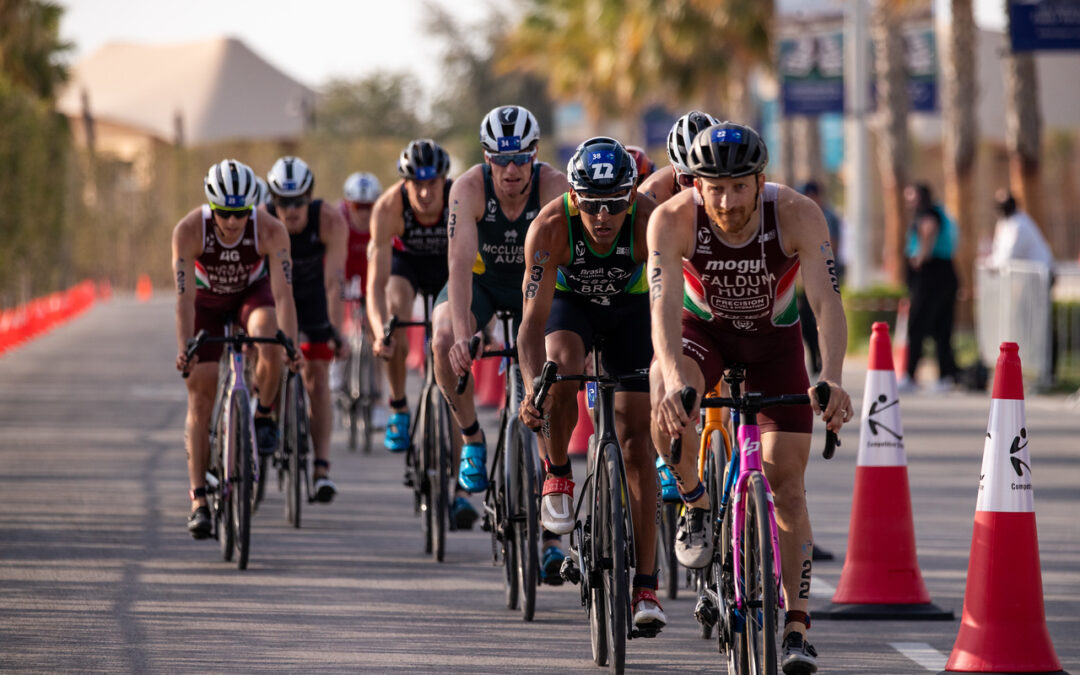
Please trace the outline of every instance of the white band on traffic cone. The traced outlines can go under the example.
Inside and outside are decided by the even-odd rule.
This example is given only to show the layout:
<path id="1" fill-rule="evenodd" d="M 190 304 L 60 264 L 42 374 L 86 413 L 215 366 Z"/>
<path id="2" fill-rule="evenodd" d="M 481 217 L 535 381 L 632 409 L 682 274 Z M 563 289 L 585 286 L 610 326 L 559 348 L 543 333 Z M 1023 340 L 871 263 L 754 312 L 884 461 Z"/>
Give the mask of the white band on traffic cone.
<path id="1" fill-rule="evenodd" d="M 867 373 L 861 415 L 860 437 L 857 459 L 857 466 L 906 466 L 906 456 L 903 441 L 903 431 L 895 376 L 892 370 L 869 370 Z"/>
<path id="2" fill-rule="evenodd" d="M 1033 492 L 1028 445 L 1029 436 L 1027 431 L 1023 400 L 1005 399 L 993 399 L 984 446 L 984 451 L 976 510 L 996 512 L 1033 512 Z"/>

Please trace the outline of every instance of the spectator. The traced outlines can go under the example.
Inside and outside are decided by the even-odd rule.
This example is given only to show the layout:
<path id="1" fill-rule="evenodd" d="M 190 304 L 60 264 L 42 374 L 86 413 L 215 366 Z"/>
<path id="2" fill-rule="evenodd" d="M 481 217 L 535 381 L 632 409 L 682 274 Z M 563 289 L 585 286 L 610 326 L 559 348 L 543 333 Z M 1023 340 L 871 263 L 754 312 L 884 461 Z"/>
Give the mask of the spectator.
<path id="1" fill-rule="evenodd" d="M 909 229 L 906 251 L 908 262 L 907 277 L 911 304 L 908 330 L 909 356 L 906 373 L 897 385 L 900 392 L 910 392 L 917 389 L 916 370 L 922 357 L 924 340 L 928 337 L 933 338 L 939 367 L 939 379 L 933 390 L 946 392 L 955 385 L 957 372 L 951 341 L 952 337 L 958 280 L 953 261 L 956 244 L 956 228 L 941 206 L 935 203 L 929 185 L 918 183 L 907 187 L 903 195 L 912 214 L 912 222 Z"/>
<path id="2" fill-rule="evenodd" d="M 800 188 L 800 192 L 811 199 L 821 208 L 827 224 L 836 265 L 837 282 L 842 284 L 843 272 L 843 264 L 840 257 L 841 234 L 839 217 L 828 205 L 821 192 L 820 184 L 812 180 L 803 184 Z M 811 376 L 815 376 L 821 371 L 822 363 L 818 340 L 816 319 L 807 301 L 805 293 L 800 286 L 797 298 L 802 336 L 806 347 Z"/>
<path id="3" fill-rule="evenodd" d="M 1001 216 L 997 222 L 991 252 L 987 262 L 990 267 L 999 268 L 1004 267 L 1010 260 L 1025 260 L 1046 264 L 1052 271 L 1053 265 L 1053 256 L 1050 248 L 1036 224 L 1027 213 L 1019 209 L 1012 194 L 1006 188 L 999 188 L 995 194 L 995 201 Z"/>

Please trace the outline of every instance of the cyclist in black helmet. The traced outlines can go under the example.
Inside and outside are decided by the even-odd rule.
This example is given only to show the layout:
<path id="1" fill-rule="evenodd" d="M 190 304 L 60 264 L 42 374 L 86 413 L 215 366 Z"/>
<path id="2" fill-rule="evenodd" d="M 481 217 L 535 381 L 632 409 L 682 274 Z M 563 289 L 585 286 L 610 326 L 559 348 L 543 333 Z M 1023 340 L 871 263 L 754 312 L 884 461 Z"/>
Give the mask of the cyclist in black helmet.
<path id="1" fill-rule="evenodd" d="M 617 140 L 600 136 L 581 143 L 566 168 L 571 190 L 547 204 L 533 223 L 526 240 L 527 271 L 523 281 L 524 309 L 518 340 L 521 367 L 526 390 L 519 417 L 534 430 L 542 426 L 542 412 L 533 407 L 533 382 L 546 359 L 557 363 L 560 373 L 581 374 L 595 339 L 603 339 L 603 369 L 611 375 L 623 375 L 647 368 L 653 356 L 649 333 L 649 303 L 643 265 L 646 259 L 645 232 L 655 202 L 638 194 L 636 161 Z M 655 594 L 656 496 L 655 452 L 649 437 L 649 401 L 647 381 L 618 384 L 615 395 L 615 427 L 624 455 L 630 495 L 637 566 L 633 584 L 634 625 L 660 629 L 667 621 Z M 568 534 L 575 526 L 572 473 L 566 449 L 577 420 L 576 387 L 571 383 L 554 384 L 549 394 L 547 434 L 537 433 L 547 468 L 539 517 L 546 532 Z"/>
<path id="2" fill-rule="evenodd" d="M 725 122 L 701 130 L 690 147 L 688 167 L 695 177 L 693 189 L 685 190 L 656 208 L 648 233 L 653 342 L 657 358 L 652 368 L 653 441 L 668 463 L 671 437 L 682 436 L 681 461 L 672 466 L 687 512 L 680 520 L 676 542 L 676 555 L 686 568 L 704 567 L 712 558 L 711 524 L 705 521 L 710 502 L 697 473 L 698 440 L 692 421 L 697 419 L 697 401 L 688 415 L 680 400 L 680 391 L 689 385 L 699 393 L 710 390 L 720 379 L 725 365 L 738 362 L 748 365 L 746 389 L 769 396 L 810 392 L 815 413 L 818 407 L 806 374 L 794 283 L 799 272 L 818 323 L 823 365 L 820 379 L 830 384 L 831 397 L 823 416 L 830 430 L 837 431 L 854 415 L 850 398 L 840 385 L 846 344 L 846 326 L 827 225 L 817 204 L 791 188 L 764 180 L 768 151 L 760 136 L 749 126 Z M 789 406 L 764 409 L 759 417 L 765 472 L 774 494 L 786 605 L 782 668 L 789 675 L 816 671 L 815 650 L 805 640 L 813 543 L 803 480 L 810 448 L 813 413 L 810 408 Z"/>

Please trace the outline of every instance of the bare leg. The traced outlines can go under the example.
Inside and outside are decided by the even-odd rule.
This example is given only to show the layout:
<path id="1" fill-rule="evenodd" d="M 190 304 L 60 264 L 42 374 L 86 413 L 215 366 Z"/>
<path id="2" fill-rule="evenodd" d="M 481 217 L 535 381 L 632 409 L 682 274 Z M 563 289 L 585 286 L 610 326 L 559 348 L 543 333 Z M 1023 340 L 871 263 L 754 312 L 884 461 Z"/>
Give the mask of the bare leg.
<path id="1" fill-rule="evenodd" d="M 644 392 L 616 392 L 615 400 L 616 433 L 619 439 L 623 454 L 631 503 L 635 544 L 636 574 L 651 575 L 655 572 L 656 541 L 657 493 L 655 454 L 649 435 L 649 395 Z"/>
<path id="2" fill-rule="evenodd" d="M 185 444 L 190 487 L 193 489 L 205 486 L 205 476 L 209 461 L 209 427 L 215 393 L 216 393 L 218 363 L 198 363 L 192 370 L 186 381 L 188 396 L 188 406 L 185 427 Z M 200 497 L 192 500 L 199 505 L 206 505 L 206 497 Z"/>
<path id="3" fill-rule="evenodd" d="M 811 579 L 813 539 L 805 495 L 804 478 L 811 442 L 811 433 L 771 432 L 762 435 L 762 446 L 765 472 L 773 493 L 781 554 L 783 582 L 786 606 L 789 611 L 807 611 Z M 798 622 L 785 625 L 784 636 L 793 631 L 805 633 L 805 624 Z"/>
<path id="4" fill-rule="evenodd" d="M 670 438 L 662 433 L 653 418 L 651 426 L 652 439 L 656 450 L 672 471 L 681 492 L 685 493 L 694 489 L 699 481 L 697 476 L 698 470 L 697 464 L 700 439 L 695 426 L 692 422 L 682 436 L 681 448 L 677 453 L 678 457 L 672 457 L 670 450 Z M 683 372 L 690 381 L 689 385 L 697 391 L 699 397 L 704 396 L 704 378 L 697 363 L 689 357 L 683 355 Z M 663 379 L 658 365 L 655 361 L 650 371 L 651 399 L 654 410 L 666 394 Z M 705 492 L 701 497 L 691 502 L 691 506 L 698 508 L 709 508 L 709 493 Z"/>

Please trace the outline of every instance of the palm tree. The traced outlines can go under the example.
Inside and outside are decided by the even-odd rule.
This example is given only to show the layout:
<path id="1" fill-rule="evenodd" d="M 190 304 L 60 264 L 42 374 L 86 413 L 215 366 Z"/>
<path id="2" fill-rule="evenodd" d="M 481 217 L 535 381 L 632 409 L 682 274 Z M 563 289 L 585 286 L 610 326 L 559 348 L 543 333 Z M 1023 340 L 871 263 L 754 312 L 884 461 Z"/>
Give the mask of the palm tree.
<path id="1" fill-rule="evenodd" d="M 973 181 L 977 141 L 977 122 L 975 113 L 977 97 L 975 52 L 976 30 L 974 21 L 972 0 L 951 0 L 951 20 L 941 33 L 943 65 L 942 114 L 944 125 L 944 144 L 943 148 L 945 185 L 944 193 L 946 210 L 955 218 L 958 228 L 957 271 L 960 279 L 961 297 L 969 297 L 973 286 L 973 269 L 977 237 L 973 206 L 975 202 Z M 969 321 L 969 312 L 965 310 L 961 312 L 962 321 Z"/>
<path id="2" fill-rule="evenodd" d="M 878 0 L 874 7 L 871 22 L 871 34 L 875 47 L 875 56 L 877 103 L 876 123 L 879 172 L 881 176 L 884 219 L 883 264 L 888 280 L 896 286 L 902 283 L 905 266 L 904 248 L 905 222 L 904 188 L 908 181 L 908 114 L 910 106 L 907 88 L 908 82 L 902 30 L 903 3 L 890 0 Z"/>
<path id="3" fill-rule="evenodd" d="M 0 0 L 0 76 L 17 86 L 31 92 L 39 98 L 50 100 L 54 98 L 60 85 L 67 81 L 67 69 L 59 59 L 72 48 L 72 44 L 59 40 L 59 29 L 63 8 L 53 3 L 33 0 Z"/>
<path id="4" fill-rule="evenodd" d="M 751 65 L 768 63 L 773 3 L 754 0 L 532 0 L 524 18 L 505 39 L 501 68 L 525 70 L 547 79 L 551 95 L 562 100 L 580 99 L 594 119 L 608 115 L 622 117 L 657 101 L 700 99 L 708 110 L 718 110 L 730 86 L 740 87 Z"/>
<path id="5" fill-rule="evenodd" d="M 1006 126 L 1006 142 L 1009 155 L 1011 189 L 1018 202 L 1041 227 L 1046 228 L 1042 217 L 1040 180 L 1041 168 L 1040 158 L 1042 121 L 1038 95 L 1038 84 L 1035 59 L 1032 53 L 1015 53 L 1010 49 L 1003 58 Z M 1010 1 L 1005 0 L 1005 10 L 1008 17 Z M 1011 33 L 1011 25 L 1006 29 L 1006 35 Z"/>

